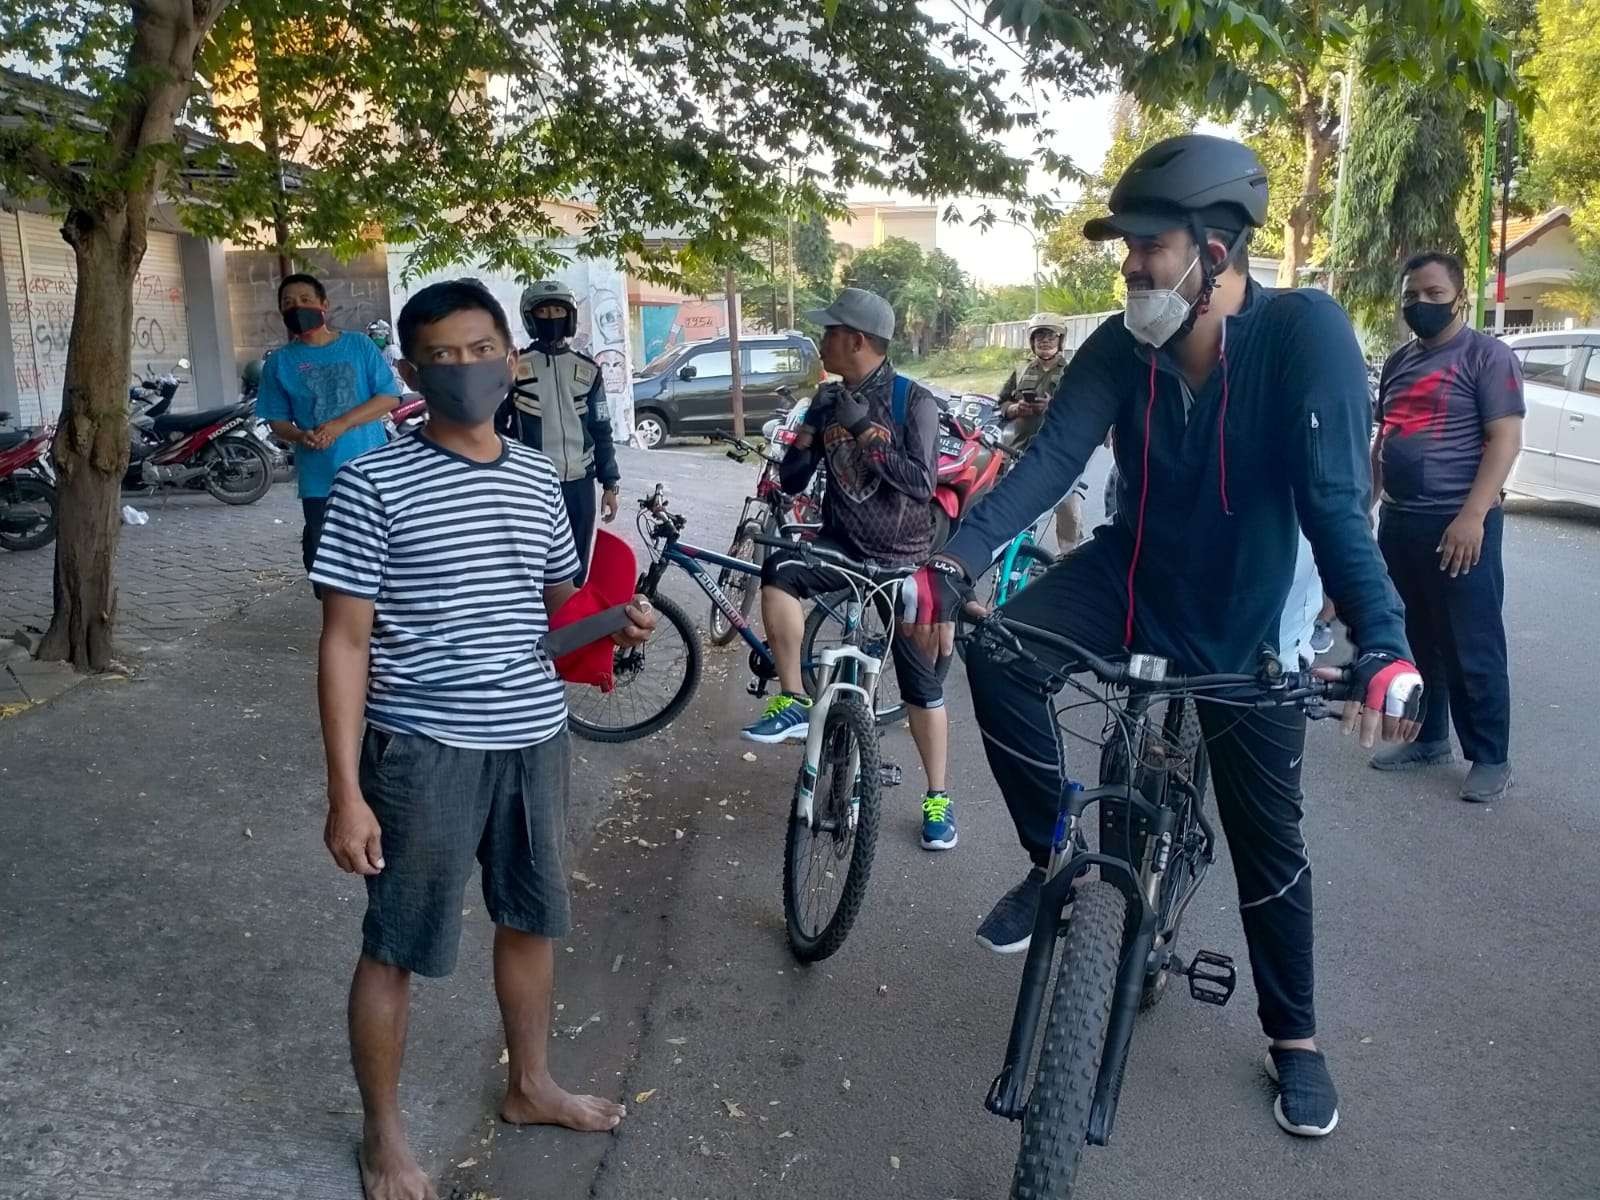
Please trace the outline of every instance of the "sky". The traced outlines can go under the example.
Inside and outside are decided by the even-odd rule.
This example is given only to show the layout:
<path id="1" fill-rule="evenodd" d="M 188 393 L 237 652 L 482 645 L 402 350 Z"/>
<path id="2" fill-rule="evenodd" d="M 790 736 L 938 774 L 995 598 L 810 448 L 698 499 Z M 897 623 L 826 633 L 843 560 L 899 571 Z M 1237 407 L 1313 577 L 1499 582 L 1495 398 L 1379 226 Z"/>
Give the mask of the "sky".
<path id="1" fill-rule="evenodd" d="M 997 224 L 987 231 L 964 225 L 941 225 L 937 239 L 939 247 L 952 255 L 977 284 L 989 286 L 1030 282 L 1034 269 L 1034 241 L 1029 232 L 1014 225 Z M 1115 93 L 1061 101 L 1049 112 L 1048 125 L 1057 131 L 1056 151 L 1066 153 L 1081 170 L 1097 171 L 1110 145 Z M 1027 130 L 1012 130 L 1003 140 L 1007 150 L 1020 158 L 1034 154 L 1033 133 Z M 1011 86 L 1020 87 L 1021 63 L 1014 53 L 997 44 L 992 46 L 998 66 L 1011 66 Z M 962 16 L 949 0 L 925 0 L 924 9 L 938 20 L 959 21 Z M 908 203 L 927 203 L 917 198 L 864 189 L 850 193 L 851 201 L 892 199 Z M 1034 187 L 1042 192 L 1061 186 L 1063 199 L 1071 199 L 1078 189 L 1071 185 L 1061 185 L 1045 172 L 1035 172 Z M 981 210 L 981 201 L 975 198 L 952 197 L 969 221 Z"/>

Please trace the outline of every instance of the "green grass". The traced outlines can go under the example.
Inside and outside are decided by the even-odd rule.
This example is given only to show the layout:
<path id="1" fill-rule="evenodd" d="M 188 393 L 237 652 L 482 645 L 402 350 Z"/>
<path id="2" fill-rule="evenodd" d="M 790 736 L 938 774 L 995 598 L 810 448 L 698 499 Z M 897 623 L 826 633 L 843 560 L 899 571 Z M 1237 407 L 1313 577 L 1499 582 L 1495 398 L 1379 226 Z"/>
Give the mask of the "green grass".
<path id="1" fill-rule="evenodd" d="M 922 359 L 903 359 L 896 362 L 897 368 L 907 376 L 951 392 L 970 392 L 997 393 L 1014 367 L 1023 361 L 1023 355 L 1018 351 L 1002 347 L 983 347 L 970 350 L 942 350 Z"/>

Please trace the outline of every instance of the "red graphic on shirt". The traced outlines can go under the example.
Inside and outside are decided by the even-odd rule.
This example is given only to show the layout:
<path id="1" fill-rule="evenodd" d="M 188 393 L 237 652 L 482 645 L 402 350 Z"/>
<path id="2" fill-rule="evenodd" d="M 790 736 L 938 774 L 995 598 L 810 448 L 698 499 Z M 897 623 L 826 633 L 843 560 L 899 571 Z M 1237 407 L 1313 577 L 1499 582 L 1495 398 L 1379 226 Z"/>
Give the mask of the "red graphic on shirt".
<path id="1" fill-rule="evenodd" d="M 1407 437 L 1417 433 L 1432 431 L 1436 437 L 1443 433 L 1449 390 L 1457 368 L 1452 366 L 1425 375 L 1407 387 L 1384 406 L 1383 423 L 1385 436 Z"/>

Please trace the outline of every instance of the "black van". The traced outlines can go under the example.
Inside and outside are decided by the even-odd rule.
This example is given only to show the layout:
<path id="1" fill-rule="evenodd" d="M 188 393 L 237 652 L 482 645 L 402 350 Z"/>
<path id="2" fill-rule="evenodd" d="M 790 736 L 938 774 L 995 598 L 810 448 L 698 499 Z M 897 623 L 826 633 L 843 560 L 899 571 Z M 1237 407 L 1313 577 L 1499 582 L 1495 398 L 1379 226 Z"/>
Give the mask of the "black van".
<path id="1" fill-rule="evenodd" d="M 698 435 L 732 429 L 731 362 L 728 339 L 716 338 L 673 347 L 646 366 L 633 382 L 635 431 L 643 445 L 654 448 L 671 436 Z M 823 377 L 819 351 L 810 338 L 798 332 L 741 335 L 740 345 L 746 430 L 754 431 L 783 407 L 778 388 L 787 386 L 799 400 L 812 398 Z"/>

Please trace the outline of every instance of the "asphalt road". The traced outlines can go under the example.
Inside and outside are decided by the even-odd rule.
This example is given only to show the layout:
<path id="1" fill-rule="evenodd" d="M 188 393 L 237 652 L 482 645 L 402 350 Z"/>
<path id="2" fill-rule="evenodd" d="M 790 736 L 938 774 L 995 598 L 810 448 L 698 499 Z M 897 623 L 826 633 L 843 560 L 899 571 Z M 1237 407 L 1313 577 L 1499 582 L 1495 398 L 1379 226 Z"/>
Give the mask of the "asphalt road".
<path id="1" fill-rule="evenodd" d="M 1600 916 L 1594 881 L 1600 877 L 1600 759 L 1592 699 L 1600 624 L 1600 514 L 1518 504 L 1507 526 L 1508 620 L 1513 658 L 1515 793 L 1507 803 L 1471 808 L 1454 799 L 1464 766 L 1425 775 L 1377 775 L 1329 723 L 1314 728 L 1304 777 L 1317 903 L 1320 1037 L 1342 1091 L 1342 1125 L 1324 1142 L 1291 1140 L 1274 1126 L 1230 868 L 1220 861 L 1188 917 L 1184 940 L 1240 959 L 1241 987 L 1224 1010 L 1174 994 L 1138 1025 L 1113 1145 L 1086 1153 L 1080 1197 L 1359 1198 L 1594 1197 L 1600 1189 L 1600 1061 L 1589 1046 L 1596 1017 L 1587 944 Z M 890 793 L 865 912 L 841 953 L 813 969 L 797 968 L 783 944 L 779 857 L 798 748 L 759 748 L 752 763 L 735 732 L 757 703 L 743 694 L 744 653 L 715 650 L 697 701 L 670 732 L 623 752 L 636 773 L 581 869 L 575 933 L 561 979 L 557 1064 L 565 1075 L 626 1097 L 632 1114 L 614 1138 L 490 1130 L 454 1178 L 458 1196 L 672 1198 L 904 1196 L 948 1200 L 1006 1195 L 1018 1130 L 984 1112 L 981 1099 L 1000 1062 L 1021 961 L 990 956 L 972 942 L 972 928 L 1023 867 L 1006 812 L 983 763 L 964 680 L 954 673 L 952 775 L 962 835 L 958 849 L 934 856 L 916 845 L 920 774 L 904 728 L 887 735 L 885 755 L 906 767 L 907 786 Z M 720 549 L 752 472 L 702 450 L 627 455 L 628 490 L 645 477 L 667 479 L 695 519 L 689 534 Z"/>

